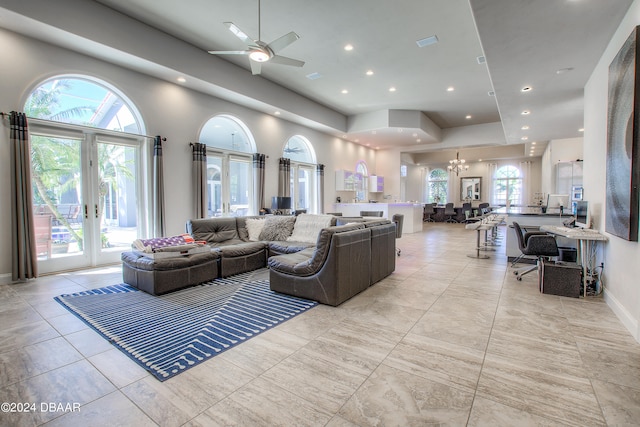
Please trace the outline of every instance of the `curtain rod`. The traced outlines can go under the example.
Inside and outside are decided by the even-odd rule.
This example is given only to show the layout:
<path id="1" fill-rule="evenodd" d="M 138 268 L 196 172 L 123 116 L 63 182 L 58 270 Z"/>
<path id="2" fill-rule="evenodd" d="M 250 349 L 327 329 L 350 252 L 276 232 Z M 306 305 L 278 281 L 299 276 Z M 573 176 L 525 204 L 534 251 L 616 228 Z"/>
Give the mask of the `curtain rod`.
<path id="1" fill-rule="evenodd" d="M 154 139 L 157 137 L 155 136 L 147 135 L 128 132 L 115 131 L 107 129 L 101 128 L 92 128 L 85 126 L 70 123 L 54 121 L 52 120 L 36 118 L 26 116 L 29 122 L 32 122 L 36 124 L 48 125 L 52 125 L 58 127 L 69 126 L 76 129 L 81 128 L 87 128 L 94 129 L 102 131 L 106 133 L 113 133 L 117 135 L 121 134 L 147 138 Z M 11 114 L 3 112 L 0 112 L 0 116 L 9 118 Z M 162 141 L 167 141 L 166 137 L 161 137 Z"/>
<path id="2" fill-rule="evenodd" d="M 238 152 L 230 152 L 233 154 L 239 153 L 240 154 L 248 154 L 250 153 Z M 191 142 L 190 142 L 187 144 L 191 147 L 193 147 L 195 143 Z M 206 148 L 210 148 L 205 144 L 207 143 L 199 143 L 208 147 Z M 217 152 L 223 153 L 225 151 L 214 151 Z M 210 147 L 214 150 L 217 148 L 215 147 Z M 269 158 L 269 156 L 267 155 L 265 155 L 265 158 Z"/>

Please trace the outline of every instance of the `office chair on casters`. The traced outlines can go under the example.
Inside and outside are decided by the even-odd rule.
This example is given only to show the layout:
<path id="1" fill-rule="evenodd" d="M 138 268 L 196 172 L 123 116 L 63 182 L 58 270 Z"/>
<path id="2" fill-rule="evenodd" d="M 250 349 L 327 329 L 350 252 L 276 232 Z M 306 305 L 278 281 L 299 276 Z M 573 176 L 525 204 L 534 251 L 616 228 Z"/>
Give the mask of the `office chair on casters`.
<path id="1" fill-rule="evenodd" d="M 446 203 L 445 208 L 444 215 L 448 216 L 445 222 L 450 223 L 457 223 L 458 221 L 452 217 L 456 215 L 455 207 L 454 209 L 453 203 Z"/>
<path id="2" fill-rule="evenodd" d="M 519 268 L 514 271 L 518 281 L 521 281 L 523 276 L 533 271 L 537 270 L 539 264 L 542 258 L 554 257 L 559 255 L 557 244 L 554 236 L 548 234 L 543 232 L 523 232 L 520 226 L 517 222 L 513 222 L 514 231 L 517 238 L 519 247 L 522 253 L 512 264 L 513 266 L 526 255 L 537 256 L 536 265 Z"/>
<path id="3" fill-rule="evenodd" d="M 435 214 L 435 210 L 433 204 L 425 204 L 423 210 L 423 222 L 435 222 L 435 220 L 431 216 Z"/>
<path id="4" fill-rule="evenodd" d="M 402 214 L 395 214 L 392 216 L 392 220 L 396 225 L 396 239 L 401 238 L 402 236 L 402 232 L 404 215 Z M 401 253 L 401 249 L 396 247 L 396 251 L 398 257 Z"/>

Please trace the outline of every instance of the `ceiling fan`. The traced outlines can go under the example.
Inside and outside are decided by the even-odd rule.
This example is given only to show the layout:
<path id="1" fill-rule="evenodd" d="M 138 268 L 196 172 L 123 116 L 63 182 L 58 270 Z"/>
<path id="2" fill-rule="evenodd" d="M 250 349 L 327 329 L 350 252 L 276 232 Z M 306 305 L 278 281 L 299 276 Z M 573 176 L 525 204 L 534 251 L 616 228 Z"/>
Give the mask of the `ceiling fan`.
<path id="1" fill-rule="evenodd" d="M 248 35 L 232 22 L 224 22 L 231 32 L 243 42 L 247 45 L 247 49 L 240 51 L 209 51 L 210 54 L 221 55 L 248 55 L 250 59 L 251 70 L 253 75 L 260 75 L 262 63 L 267 62 L 298 67 L 302 67 L 305 63 L 299 60 L 277 55 L 278 52 L 288 46 L 300 37 L 293 31 L 267 44 L 261 40 L 260 4 L 260 0 L 258 0 L 258 40 L 251 39 Z"/>

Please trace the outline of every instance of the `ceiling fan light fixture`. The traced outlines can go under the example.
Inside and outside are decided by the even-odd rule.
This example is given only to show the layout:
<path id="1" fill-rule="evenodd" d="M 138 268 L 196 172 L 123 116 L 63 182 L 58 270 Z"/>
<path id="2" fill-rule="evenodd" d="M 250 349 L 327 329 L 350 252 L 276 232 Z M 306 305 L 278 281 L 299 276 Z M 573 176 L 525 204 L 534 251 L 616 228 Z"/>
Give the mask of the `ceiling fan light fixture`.
<path id="1" fill-rule="evenodd" d="M 253 50 L 249 55 L 250 59 L 251 59 L 257 62 L 266 62 L 270 59 L 270 55 L 269 55 L 265 52 L 261 50 Z"/>

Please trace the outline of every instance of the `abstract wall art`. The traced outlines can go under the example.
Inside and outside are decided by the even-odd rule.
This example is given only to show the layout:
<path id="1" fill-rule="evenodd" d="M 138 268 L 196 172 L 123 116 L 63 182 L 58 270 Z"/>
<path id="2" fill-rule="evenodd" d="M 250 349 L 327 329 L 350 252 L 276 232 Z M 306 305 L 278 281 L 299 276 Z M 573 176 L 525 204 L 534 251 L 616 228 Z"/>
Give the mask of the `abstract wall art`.
<path id="1" fill-rule="evenodd" d="M 609 70 L 608 105 L 608 126 L 606 176 L 606 205 L 605 228 L 606 232 L 630 241 L 638 241 L 640 164 L 639 142 L 640 130 L 640 81 L 638 71 L 639 60 L 637 50 L 640 33 L 639 25 L 632 32 L 610 65 Z"/>

